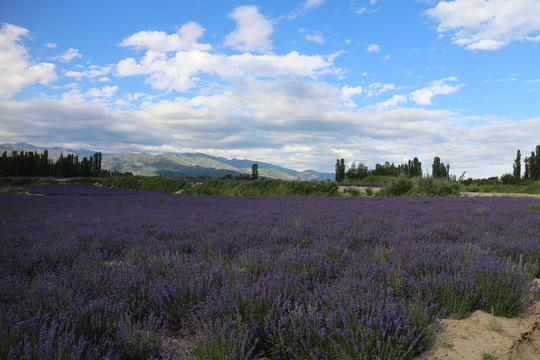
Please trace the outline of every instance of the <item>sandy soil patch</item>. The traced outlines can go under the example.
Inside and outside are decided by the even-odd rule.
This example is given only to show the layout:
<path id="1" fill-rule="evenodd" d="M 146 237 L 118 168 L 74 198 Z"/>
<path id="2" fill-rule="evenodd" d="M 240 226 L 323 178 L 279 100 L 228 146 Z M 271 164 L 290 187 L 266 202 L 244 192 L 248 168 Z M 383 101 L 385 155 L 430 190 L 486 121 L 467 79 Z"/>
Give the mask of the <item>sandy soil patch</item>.
<path id="1" fill-rule="evenodd" d="M 442 319 L 442 329 L 437 336 L 435 347 L 423 358 L 430 360 L 442 359 L 455 360 L 495 359 L 500 360 L 540 360 L 540 300 L 527 313 L 522 316 L 515 318 L 496 317 L 482 311 L 473 312 L 467 319 Z M 535 286 L 536 292 L 540 286 L 540 279 L 535 279 Z"/>
<path id="2" fill-rule="evenodd" d="M 340 194 L 344 194 L 348 195 L 349 194 L 345 193 L 345 189 L 355 189 L 359 191 L 360 191 L 361 194 L 366 195 L 366 189 L 368 188 L 372 189 L 372 190 L 374 194 L 378 192 L 383 188 L 379 187 L 372 187 L 354 186 L 338 186 L 338 191 Z"/>
<path id="3" fill-rule="evenodd" d="M 462 192 L 461 191 L 460 196 L 473 197 L 523 197 L 540 198 L 540 194 L 534 194 L 512 193 L 493 193 L 471 192 Z"/>

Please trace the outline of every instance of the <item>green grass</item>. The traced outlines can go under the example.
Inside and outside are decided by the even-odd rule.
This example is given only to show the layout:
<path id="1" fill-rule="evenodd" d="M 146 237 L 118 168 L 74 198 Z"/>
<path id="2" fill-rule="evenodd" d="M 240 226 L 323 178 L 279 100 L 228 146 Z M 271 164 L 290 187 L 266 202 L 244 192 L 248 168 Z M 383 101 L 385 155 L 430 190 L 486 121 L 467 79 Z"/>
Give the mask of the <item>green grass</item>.
<path id="1" fill-rule="evenodd" d="M 11 194 L 23 194 L 25 193 L 25 189 L 16 187 L 5 187 L 7 188 L 2 188 L 0 189 L 0 193 Z"/>
<path id="2" fill-rule="evenodd" d="M 205 181 L 199 185 L 195 185 L 189 188 L 183 190 L 183 194 L 194 195 L 214 195 L 237 196 L 338 196 L 337 184 L 333 182 L 319 182 L 313 185 L 306 181 L 267 180 L 258 180 L 251 182 L 242 183 L 236 182 L 223 182 L 215 179 Z"/>
<path id="3" fill-rule="evenodd" d="M 502 184 L 484 183 L 473 181 L 471 184 L 463 186 L 463 191 L 470 192 L 476 192 L 499 193 L 512 193 L 535 194 L 540 194 L 540 181 L 529 181 L 523 180 L 521 184 Z"/>
<path id="4" fill-rule="evenodd" d="M 307 181 L 267 179 L 250 182 L 226 182 L 213 178 L 206 179 L 201 183 L 193 184 L 184 178 L 163 176 L 145 176 L 121 175 L 116 176 L 97 178 L 74 178 L 67 181 L 73 183 L 97 184 L 107 187 L 134 190 L 172 193 L 179 192 L 190 195 L 260 196 L 339 196 L 337 183 L 328 181 L 311 183 Z M 355 182 L 375 184 L 388 184 L 376 196 L 457 196 L 461 192 L 469 192 L 540 194 L 540 181 L 522 180 L 520 184 L 503 184 L 498 182 L 496 178 L 485 180 L 469 180 L 461 182 L 430 178 L 414 178 L 383 176 L 371 176 L 358 180 L 345 180 L 345 182 Z M 54 178 L 0 178 L 0 186 L 10 187 L 39 184 L 58 183 Z M 369 188 L 364 195 L 354 189 L 347 189 L 347 196 L 373 196 L 373 189 Z M 530 205 L 531 209 L 536 209 L 536 205 Z"/>
<path id="5" fill-rule="evenodd" d="M 459 194 L 462 188 L 459 183 L 443 179 L 423 178 L 412 178 L 400 177 L 398 178 L 394 178 L 387 187 L 382 189 L 378 194 L 380 196 L 454 196 Z"/>

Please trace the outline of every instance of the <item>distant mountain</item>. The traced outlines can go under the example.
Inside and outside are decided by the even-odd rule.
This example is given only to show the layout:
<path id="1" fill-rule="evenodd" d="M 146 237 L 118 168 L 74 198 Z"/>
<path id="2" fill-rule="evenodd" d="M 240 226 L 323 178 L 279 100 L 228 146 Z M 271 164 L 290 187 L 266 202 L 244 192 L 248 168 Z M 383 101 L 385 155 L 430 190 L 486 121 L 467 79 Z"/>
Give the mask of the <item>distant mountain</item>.
<path id="1" fill-rule="evenodd" d="M 170 154 L 153 155 L 146 153 L 126 153 L 122 154 L 115 154 L 106 156 L 102 158 L 102 168 L 113 171 L 124 172 L 131 172 L 137 175 L 154 176 L 156 175 L 194 177 L 200 176 L 221 177 L 228 175 L 236 176 L 242 175 L 242 173 L 233 169 L 225 169 L 216 167 L 204 166 L 200 166 L 188 160 L 190 159 L 184 159 L 182 155 Z"/>
<path id="2" fill-rule="evenodd" d="M 254 163 L 258 164 L 259 177 L 289 180 L 299 179 L 306 180 L 321 180 L 334 179 L 334 173 L 321 173 L 310 170 L 299 172 L 269 163 L 242 159 L 229 159 L 198 153 L 186 153 L 182 154 L 170 153 L 155 155 L 147 153 L 133 153 L 103 154 L 102 163 L 102 169 L 123 172 L 131 172 L 137 175 L 154 176 L 156 175 L 194 177 L 200 176 L 221 177 L 228 175 L 235 176 L 251 174 L 251 167 Z M 61 154 L 65 156 L 71 153 L 79 156 L 79 158 L 92 156 L 96 151 L 82 149 L 82 150 L 65 149 L 57 147 L 48 148 L 49 158 L 55 160 L 59 158 Z M 40 153 L 46 149 L 25 143 L 0 145 L 0 153 L 5 151 L 9 154 L 13 151 L 36 151 Z"/>
<path id="3" fill-rule="evenodd" d="M 300 172 L 275 165 L 270 163 L 253 161 L 253 160 L 238 159 L 234 158 L 231 160 L 221 157 L 217 157 L 200 153 L 185 153 L 181 155 L 196 159 L 200 158 L 213 160 L 219 163 L 228 165 L 235 169 L 238 169 L 245 173 L 251 174 L 251 167 L 254 163 L 258 164 L 259 175 L 264 177 L 271 178 L 293 180 L 299 178 L 303 180 L 319 180 L 334 179 L 335 173 L 322 173 L 311 170 Z"/>

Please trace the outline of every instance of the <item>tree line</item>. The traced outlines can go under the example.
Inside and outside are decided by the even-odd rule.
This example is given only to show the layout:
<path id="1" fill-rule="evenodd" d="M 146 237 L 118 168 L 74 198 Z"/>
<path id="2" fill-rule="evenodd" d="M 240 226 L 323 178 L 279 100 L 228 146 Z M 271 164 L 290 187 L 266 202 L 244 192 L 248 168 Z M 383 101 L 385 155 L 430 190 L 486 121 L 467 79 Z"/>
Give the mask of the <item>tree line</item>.
<path id="1" fill-rule="evenodd" d="M 517 151 L 516 158 L 513 165 L 513 174 L 504 174 L 501 178 L 502 183 L 512 183 L 518 182 L 521 180 L 540 180 L 540 145 L 537 145 L 535 149 L 531 152 L 530 156 L 526 156 L 523 161 L 524 167 L 524 172 L 522 177 L 521 172 L 521 153 L 519 149 Z"/>
<path id="2" fill-rule="evenodd" d="M 386 162 L 382 164 L 377 163 L 374 169 L 370 169 L 362 163 L 357 164 L 353 162 L 348 170 L 346 170 L 345 161 L 344 159 L 337 159 L 335 167 L 335 182 L 341 182 L 346 179 L 351 180 L 359 180 L 371 176 L 391 176 L 395 177 L 402 176 L 409 178 L 416 177 L 422 177 L 422 164 L 416 156 L 414 159 L 410 160 L 406 163 L 396 165 L 393 163 Z M 432 177 L 435 178 L 450 179 L 450 165 L 442 163 L 439 157 L 435 157 L 432 166 Z"/>
<path id="3" fill-rule="evenodd" d="M 0 158 L 0 176 L 46 177 L 52 176 L 57 177 L 90 177 L 111 176 L 110 171 L 101 169 L 102 156 L 101 152 L 97 152 L 88 158 L 84 157 L 80 161 L 78 155 L 71 154 L 62 155 L 56 161 L 50 160 L 48 151 L 44 150 L 42 153 L 27 151 L 29 152 L 22 151 L 18 152 L 14 150 L 9 157 L 5 150 Z"/>
<path id="4" fill-rule="evenodd" d="M 371 170 L 361 162 L 357 164 L 353 162 L 347 171 L 344 159 L 337 159 L 335 167 L 336 174 L 335 179 L 336 182 L 341 182 L 346 179 L 351 180 L 359 180 L 374 175 L 389 176 L 422 177 L 422 165 L 415 156 L 414 160 L 410 160 L 406 163 L 397 165 L 386 162 L 383 164 L 376 164 L 375 168 Z M 504 174 L 499 178 L 496 177 L 487 179 L 506 184 L 516 184 L 523 180 L 527 180 L 540 181 L 540 145 L 537 145 L 530 155 L 524 158 L 522 168 L 522 159 L 521 150 L 517 150 L 516 158 L 513 164 L 513 172 Z M 452 180 L 456 180 L 456 176 L 450 175 L 450 165 L 442 163 L 440 157 L 434 157 L 431 176 L 433 178 Z M 464 174 L 460 177 L 460 181 L 463 181 Z M 467 180 L 472 182 L 472 179 Z M 522 169 L 524 170 L 522 176 Z"/>
<path id="5" fill-rule="evenodd" d="M 371 176 L 395 176 L 418 177 L 422 176 L 422 165 L 416 156 L 413 160 L 409 160 L 407 163 L 395 165 L 394 163 L 385 162 L 384 164 L 377 163 L 374 169 L 370 170 L 367 166 L 362 163 L 357 164 L 353 162 L 348 170 L 346 170 L 345 161 L 344 159 L 337 159 L 335 167 L 335 182 L 341 182 L 346 179 L 353 180 L 359 180 Z"/>

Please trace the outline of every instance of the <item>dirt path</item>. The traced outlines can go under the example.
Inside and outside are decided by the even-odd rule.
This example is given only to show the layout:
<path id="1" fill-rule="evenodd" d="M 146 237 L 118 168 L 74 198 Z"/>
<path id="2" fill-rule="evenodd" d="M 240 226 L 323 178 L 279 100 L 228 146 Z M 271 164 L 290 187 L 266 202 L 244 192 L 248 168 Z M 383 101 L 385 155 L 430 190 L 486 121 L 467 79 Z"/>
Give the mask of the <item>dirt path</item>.
<path id="1" fill-rule="evenodd" d="M 482 311 L 476 311 L 465 319 L 448 319 L 442 320 L 442 331 L 437 335 L 436 346 L 423 358 L 429 360 L 477 360 L 486 359 L 509 360 L 540 360 L 540 300 L 524 315 L 516 318 L 496 317 Z M 540 279 L 535 279 L 536 292 L 540 286 Z"/>
<path id="2" fill-rule="evenodd" d="M 471 192 L 462 192 L 461 191 L 460 196 L 471 197 L 524 197 L 539 198 L 540 200 L 540 195 L 538 194 L 534 194 L 512 193 L 493 193 Z"/>

